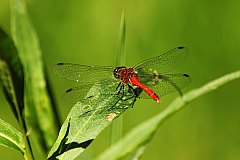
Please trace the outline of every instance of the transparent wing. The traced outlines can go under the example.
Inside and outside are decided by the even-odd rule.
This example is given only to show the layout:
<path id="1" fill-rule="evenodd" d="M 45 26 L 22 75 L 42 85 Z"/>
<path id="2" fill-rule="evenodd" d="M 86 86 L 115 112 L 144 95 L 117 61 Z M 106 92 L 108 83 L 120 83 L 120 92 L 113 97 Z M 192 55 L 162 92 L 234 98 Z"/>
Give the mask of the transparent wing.
<path id="1" fill-rule="evenodd" d="M 106 66 L 91 66 L 75 64 L 67 63 L 59 63 L 55 65 L 53 69 L 53 72 L 60 77 L 77 82 L 84 82 L 89 83 L 98 82 L 102 80 L 110 77 L 114 77 L 113 75 L 114 67 Z"/>
<path id="2" fill-rule="evenodd" d="M 150 88 L 152 90 L 160 97 L 173 92 L 177 91 L 181 94 L 182 94 L 181 89 L 186 87 L 187 86 L 191 83 L 191 78 L 189 75 L 185 74 L 166 74 L 162 75 L 143 75 L 139 76 L 139 81 Z M 144 92 L 142 92 L 140 96 L 140 97 L 145 98 L 150 98 L 149 95 Z"/>
<path id="3" fill-rule="evenodd" d="M 65 92 L 62 97 L 64 101 L 71 103 L 75 103 L 79 101 L 85 97 L 92 86 L 94 84 L 86 84 L 88 85 L 83 85 L 76 87 L 71 88 L 65 91 Z"/>
<path id="4" fill-rule="evenodd" d="M 188 55 L 188 49 L 184 47 L 177 47 L 161 55 L 144 61 L 138 64 L 134 67 L 135 71 L 137 71 L 139 75 L 142 74 L 146 74 L 155 73 L 162 74 L 167 73 L 173 70 L 178 67 L 178 66 L 184 62 Z"/>
<path id="5" fill-rule="evenodd" d="M 98 82 L 94 84 L 89 84 L 79 85 L 81 86 L 71 88 L 66 91 L 63 95 L 63 100 L 70 103 L 75 103 L 81 100 L 86 97 L 91 97 L 95 95 L 89 94 L 88 93 L 92 86 L 95 85 L 101 87 L 104 89 L 103 93 L 109 95 L 114 95 L 117 87 L 120 82 L 119 80 L 115 79 L 108 79 L 110 80 L 105 80 L 101 82 Z"/>

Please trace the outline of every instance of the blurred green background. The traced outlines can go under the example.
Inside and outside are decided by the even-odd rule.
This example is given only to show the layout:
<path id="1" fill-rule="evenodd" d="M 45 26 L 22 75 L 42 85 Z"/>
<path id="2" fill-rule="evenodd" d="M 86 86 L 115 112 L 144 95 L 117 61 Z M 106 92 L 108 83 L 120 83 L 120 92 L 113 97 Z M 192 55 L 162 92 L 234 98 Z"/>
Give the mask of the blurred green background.
<path id="1" fill-rule="evenodd" d="M 55 76 L 51 72 L 52 66 L 59 62 L 68 62 L 93 65 L 114 65 L 114 56 L 117 50 L 119 26 L 122 10 L 126 11 L 126 49 L 127 55 L 126 66 L 132 66 L 145 59 L 159 55 L 171 49 L 180 45 L 188 47 L 190 51 L 190 56 L 184 65 L 174 72 L 182 72 L 190 74 L 192 78 L 192 83 L 184 92 L 196 87 L 225 74 L 240 69 L 240 1 L 236 0 L 152 0 L 146 1 L 142 0 L 116 1 L 106 0 L 73 0 L 69 1 L 57 0 L 26 0 L 30 17 L 39 37 L 46 66 L 62 122 L 71 109 L 70 105 L 61 100 L 61 95 L 66 89 L 78 85 Z M 161 126 L 151 142 L 142 158 L 144 160 L 203 160 L 233 160 L 240 159 L 240 104 L 239 100 L 240 94 L 240 81 L 238 80 L 224 86 L 217 90 L 190 103 L 187 108 L 172 117 Z M 124 133 L 128 132 L 133 127 L 164 109 L 178 94 L 172 94 L 161 98 L 162 102 L 158 104 L 152 100 L 138 100 L 133 109 L 129 109 L 124 115 Z M 109 128 L 106 128 L 80 158 L 91 159 L 100 153 L 109 146 Z M 9 0 L 0 0 L 0 25 L 9 33 Z M 17 128 L 17 124 L 1 92 L 0 95 L 0 117 Z M 0 146 L 1 159 L 22 159 L 21 153 Z"/>

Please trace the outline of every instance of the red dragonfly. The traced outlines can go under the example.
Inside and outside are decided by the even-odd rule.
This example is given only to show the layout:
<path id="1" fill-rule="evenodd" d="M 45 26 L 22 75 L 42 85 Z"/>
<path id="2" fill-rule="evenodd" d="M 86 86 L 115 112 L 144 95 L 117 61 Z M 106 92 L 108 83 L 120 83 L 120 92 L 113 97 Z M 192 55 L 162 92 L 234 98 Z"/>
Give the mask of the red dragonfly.
<path id="1" fill-rule="evenodd" d="M 54 71 L 57 75 L 66 79 L 81 83 L 79 87 L 72 88 L 67 90 L 63 98 L 69 101 L 76 102 L 84 98 L 92 85 L 98 83 L 105 87 L 113 87 L 112 92 L 107 94 L 119 94 L 121 91 L 124 95 L 124 86 L 128 86 L 132 94 L 135 99 L 139 96 L 143 98 L 151 98 L 159 103 L 160 101 L 160 97 L 167 94 L 172 92 L 177 91 L 181 94 L 181 89 L 185 87 L 190 84 L 191 80 L 190 76 L 186 74 L 167 74 L 176 68 L 185 61 L 188 55 L 188 49 L 184 47 L 177 47 L 159 56 L 152 58 L 146 60 L 138 64 L 131 68 L 124 67 L 96 66 L 92 66 L 76 64 L 66 63 L 59 63 L 54 66 Z M 141 92 L 137 93 L 139 90 L 133 89 L 135 85 L 140 91 Z M 141 91 L 144 91 L 142 94 Z"/>

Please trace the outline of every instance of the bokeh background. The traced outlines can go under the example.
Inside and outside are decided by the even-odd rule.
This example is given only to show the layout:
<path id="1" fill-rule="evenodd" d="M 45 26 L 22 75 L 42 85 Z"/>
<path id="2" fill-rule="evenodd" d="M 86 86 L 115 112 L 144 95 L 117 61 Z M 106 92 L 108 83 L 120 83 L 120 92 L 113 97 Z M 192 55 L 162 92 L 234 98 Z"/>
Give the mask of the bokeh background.
<path id="1" fill-rule="evenodd" d="M 69 1 L 57 0 L 26 0 L 30 17 L 39 37 L 44 59 L 62 122 L 72 107 L 68 104 L 61 100 L 61 95 L 66 89 L 78 85 L 55 76 L 51 72 L 52 66 L 59 62 L 68 62 L 93 65 L 114 65 L 114 56 L 117 51 L 120 19 L 122 11 L 126 11 L 126 66 L 132 66 L 145 59 L 159 55 L 171 49 L 180 45 L 188 47 L 190 51 L 190 56 L 184 65 L 174 72 L 182 72 L 190 74 L 192 78 L 192 83 L 184 92 L 202 85 L 207 82 L 225 74 L 240 69 L 240 1 L 236 0 L 142 0 L 94 0 L 73 0 Z M 236 80 L 190 103 L 186 108 L 169 119 L 159 128 L 142 158 L 144 160 L 217 160 L 233 160 L 240 159 L 240 80 Z M 158 104 L 151 100 L 138 100 L 133 109 L 129 109 L 124 115 L 124 134 L 138 124 L 163 110 L 178 94 L 173 94 L 162 97 L 162 103 Z M 107 127 L 79 158 L 91 159 L 100 153 L 109 146 L 109 129 Z M 0 117 L 17 128 L 19 128 L 1 92 L 0 95 Z M 0 25 L 9 33 L 9 0 L 0 0 Z M 22 159 L 21 153 L 0 146 L 1 159 Z"/>

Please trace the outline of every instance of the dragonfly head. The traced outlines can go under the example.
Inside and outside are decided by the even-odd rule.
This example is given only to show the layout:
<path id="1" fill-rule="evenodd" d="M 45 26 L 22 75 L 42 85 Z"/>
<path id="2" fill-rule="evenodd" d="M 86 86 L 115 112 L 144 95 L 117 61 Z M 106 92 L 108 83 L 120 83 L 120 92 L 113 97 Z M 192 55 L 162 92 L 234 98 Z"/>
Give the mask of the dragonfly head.
<path id="1" fill-rule="evenodd" d="M 123 67 L 118 67 L 114 69 L 114 73 L 113 73 L 115 78 L 120 79 L 121 77 L 122 69 L 127 67 L 121 66 Z"/>

